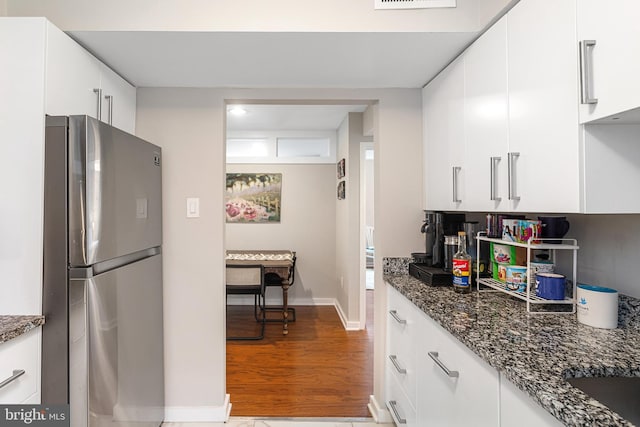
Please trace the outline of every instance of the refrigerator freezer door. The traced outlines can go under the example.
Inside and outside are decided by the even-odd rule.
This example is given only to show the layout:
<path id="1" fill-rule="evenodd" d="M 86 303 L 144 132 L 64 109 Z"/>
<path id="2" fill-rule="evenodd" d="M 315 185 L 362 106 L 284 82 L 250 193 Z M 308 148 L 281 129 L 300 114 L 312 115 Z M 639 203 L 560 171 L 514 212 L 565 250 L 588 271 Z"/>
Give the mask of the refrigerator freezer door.
<path id="1" fill-rule="evenodd" d="M 164 416 L 163 335 L 162 294 L 162 266 L 161 255 L 157 255 L 85 280 L 70 280 L 70 393 L 71 427 L 90 427 L 108 425 L 115 427 L 158 427 Z"/>
<path id="2" fill-rule="evenodd" d="M 161 189 L 161 148 L 88 116 L 69 116 L 69 262 L 71 267 L 87 266 L 162 244 Z"/>

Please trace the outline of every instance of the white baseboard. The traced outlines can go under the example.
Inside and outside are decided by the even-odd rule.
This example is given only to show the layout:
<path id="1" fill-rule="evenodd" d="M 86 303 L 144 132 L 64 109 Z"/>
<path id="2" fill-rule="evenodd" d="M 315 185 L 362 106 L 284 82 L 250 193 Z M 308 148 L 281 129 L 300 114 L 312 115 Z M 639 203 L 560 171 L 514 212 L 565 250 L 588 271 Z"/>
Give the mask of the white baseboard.
<path id="1" fill-rule="evenodd" d="M 376 423 L 394 423 L 390 413 L 386 408 L 386 406 L 380 406 L 375 396 L 370 394 L 370 399 L 368 405 L 368 409 Z"/>
<path id="2" fill-rule="evenodd" d="M 226 393 L 224 402 L 222 406 L 169 406 L 165 407 L 165 418 L 164 423 L 193 422 L 226 422 L 229 418 L 231 410 L 230 395 Z"/>
<path id="3" fill-rule="evenodd" d="M 359 321 L 348 321 L 348 320 L 341 306 L 337 300 L 334 300 L 334 304 L 337 312 L 344 327 L 346 331 L 354 331 L 361 330 Z"/>
<path id="4" fill-rule="evenodd" d="M 289 306 L 318 306 L 335 305 L 335 298 L 289 298 Z M 228 301 L 230 305 L 253 305 L 254 301 L 253 296 L 241 295 L 229 295 Z M 268 297 L 267 300 L 267 305 L 282 305 L 282 298 Z"/>

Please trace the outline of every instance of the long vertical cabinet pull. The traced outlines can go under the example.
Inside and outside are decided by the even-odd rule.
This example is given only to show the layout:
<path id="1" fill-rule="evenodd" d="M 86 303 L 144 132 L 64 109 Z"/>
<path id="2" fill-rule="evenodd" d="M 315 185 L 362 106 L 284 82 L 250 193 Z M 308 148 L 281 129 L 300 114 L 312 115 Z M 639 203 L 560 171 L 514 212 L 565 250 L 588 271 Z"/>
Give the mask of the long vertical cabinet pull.
<path id="1" fill-rule="evenodd" d="M 463 201 L 459 199 L 458 190 L 458 177 L 459 173 L 462 168 L 458 166 L 454 166 L 453 168 L 452 166 L 453 176 L 453 199 L 452 199 L 454 203 L 460 203 Z"/>
<path id="2" fill-rule="evenodd" d="M 490 160 L 490 200 L 493 201 L 497 201 L 497 202 L 501 201 L 501 197 L 497 197 L 497 164 L 501 161 L 501 157 L 491 157 Z"/>
<path id="3" fill-rule="evenodd" d="M 93 88 L 93 92 L 97 94 L 97 110 L 96 119 L 101 120 L 102 118 L 102 89 L 97 88 Z"/>
<path id="4" fill-rule="evenodd" d="M 584 40 L 579 42 L 580 60 L 580 72 L 581 94 L 581 104 L 596 104 L 599 100 L 596 98 L 592 97 L 591 91 L 592 83 L 592 74 L 593 56 L 588 54 L 592 51 L 596 44 L 596 40 Z"/>
<path id="5" fill-rule="evenodd" d="M 113 96 L 111 95 L 105 95 L 104 99 L 105 98 L 107 100 L 108 104 L 108 119 L 107 123 L 110 125 L 112 125 L 113 112 Z"/>
<path id="6" fill-rule="evenodd" d="M 516 152 L 509 152 L 508 155 L 508 192 L 509 200 L 520 201 L 520 196 L 516 195 L 515 174 L 515 159 L 519 157 L 520 153 Z"/>

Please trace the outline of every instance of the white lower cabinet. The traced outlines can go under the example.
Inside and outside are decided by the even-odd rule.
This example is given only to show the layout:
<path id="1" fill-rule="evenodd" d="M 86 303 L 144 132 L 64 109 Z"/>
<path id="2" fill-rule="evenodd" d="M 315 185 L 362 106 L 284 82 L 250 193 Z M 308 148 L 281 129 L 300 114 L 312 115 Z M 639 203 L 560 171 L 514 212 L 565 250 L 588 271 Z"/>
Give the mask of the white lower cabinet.
<path id="1" fill-rule="evenodd" d="M 515 386 L 515 385 L 501 376 L 500 380 L 500 427 L 559 427 L 563 425 L 560 421 L 556 419 L 548 412 Z"/>
<path id="2" fill-rule="evenodd" d="M 387 358 L 385 366 L 385 403 L 397 427 L 427 426 L 458 427 L 476 426 L 497 427 L 557 427 L 563 424 L 474 353 L 460 341 L 425 314 L 389 284 L 387 290 L 388 311 L 387 316 Z M 388 356 L 397 356 L 396 363 Z"/>
<path id="3" fill-rule="evenodd" d="M 39 327 L 1 344 L 0 345 L 0 383 L 11 378 L 20 371 L 25 372 L 5 385 L 0 389 L 0 404 L 40 404 L 40 361 L 41 339 L 41 328 Z"/>
<path id="4" fill-rule="evenodd" d="M 425 316 L 423 331 L 428 331 L 429 339 L 420 342 L 417 361 L 419 382 L 418 383 L 418 419 L 425 425 L 456 427 L 457 426 L 480 426 L 495 427 L 499 425 L 499 373 L 473 353 L 455 338 L 430 319 Z"/>

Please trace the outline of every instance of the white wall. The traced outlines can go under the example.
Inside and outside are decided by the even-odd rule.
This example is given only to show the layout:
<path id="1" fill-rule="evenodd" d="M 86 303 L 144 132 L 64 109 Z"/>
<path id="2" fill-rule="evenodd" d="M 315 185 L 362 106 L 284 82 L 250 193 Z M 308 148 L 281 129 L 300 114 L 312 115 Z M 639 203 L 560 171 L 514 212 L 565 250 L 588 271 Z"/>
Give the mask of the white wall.
<path id="1" fill-rule="evenodd" d="M 566 237 L 576 238 L 580 247 L 578 254 L 578 282 L 614 288 L 623 294 L 640 298 L 639 266 L 638 245 L 640 238 L 640 215 L 569 215 L 570 229 Z"/>
<path id="2" fill-rule="evenodd" d="M 336 296 L 335 259 L 336 238 L 335 240 L 336 220 L 335 214 L 336 192 L 335 184 L 336 168 L 334 163 L 321 165 L 315 164 L 292 165 L 288 164 L 261 165 L 249 164 L 227 164 L 227 173 L 282 173 L 282 201 L 281 222 L 277 224 L 226 224 L 226 249 L 287 249 L 296 251 L 297 255 L 295 281 L 289 292 L 289 305 L 333 304 Z M 281 293 L 274 290 L 268 293 L 268 297 L 281 301 Z"/>
<path id="3" fill-rule="evenodd" d="M 225 400 L 224 249 L 224 225 L 223 206 L 225 161 L 224 144 L 224 100 L 300 100 L 339 101 L 359 104 L 377 101 L 375 112 L 376 167 L 375 198 L 376 220 L 376 272 L 374 370 L 374 392 L 379 402 L 383 402 L 385 317 L 386 298 L 382 278 L 381 257 L 402 257 L 421 248 L 421 237 L 417 230 L 421 222 L 421 179 L 415 179 L 421 169 L 421 95 L 418 89 L 355 90 L 313 89 L 149 89 L 138 90 L 137 134 L 163 147 L 163 170 L 165 321 L 166 398 L 168 421 L 224 420 Z M 201 218 L 185 219 L 185 201 L 186 197 L 201 197 Z"/>
<path id="4" fill-rule="evenodd" d="M 175 31 L 394 31 L 402 32 L 411 31 L 423 32 L 428 31 L 463 32 L 480 30 L 509 0 L 457 0 L 457 8 L 421 10 L 374 10 L 374 0 L 335 0 L 313 1 L 287 0 L 216 0 L 155 0 L 137 1 L 117 0 L 98 2 L 88 2 L 84 0 L 6 0 L 8 14 L 12 16 L 46 16 L 57 26 L 64 30 L 138 30 Z"/>
<path id="5" fill-rule="evenodd" d="M 338 288 L 338 300 L 347 322 L 347 327 L 357 329 L 360 321 L 360 298 L 362 279 L 360 241 L 361 229 L 365 225 L 360 223 L 360 143 L 365 142 L 370 142 L 372 138 L 363 136 L 363 113 L 349 113 L 338 130 L 338 160 L 344 158 L 346 163 L 346 175 L 344 179 L 346 186 L 346 199 L 338 201 L 336 211 L 337 224 L 336 251 L 336 257 Z"/>

